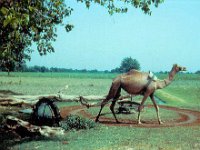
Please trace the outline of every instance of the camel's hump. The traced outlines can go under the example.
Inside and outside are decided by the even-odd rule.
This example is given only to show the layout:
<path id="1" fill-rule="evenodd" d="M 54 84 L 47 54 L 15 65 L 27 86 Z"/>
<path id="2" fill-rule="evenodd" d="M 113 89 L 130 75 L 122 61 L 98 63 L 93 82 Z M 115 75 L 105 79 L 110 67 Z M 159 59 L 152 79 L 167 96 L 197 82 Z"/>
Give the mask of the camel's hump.
<path id="1" fill-rule="evenodd" d="M 130 71 L 125 74 L 129 75 L 137 73 L 142 73 L 140 71 L 133 69 L 130 70 Z"/>

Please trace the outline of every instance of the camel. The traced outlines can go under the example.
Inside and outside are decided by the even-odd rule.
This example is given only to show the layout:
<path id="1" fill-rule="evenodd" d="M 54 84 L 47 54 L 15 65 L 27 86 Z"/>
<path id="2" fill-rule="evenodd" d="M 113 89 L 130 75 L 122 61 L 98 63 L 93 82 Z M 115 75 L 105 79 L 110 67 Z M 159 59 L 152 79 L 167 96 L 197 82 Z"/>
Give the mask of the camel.
<path id="1" fill-rule="evenodd" d="M 118 119 L 117 119 L 114 111 L 114 107 L 116 102 L 120 96 L 121 89 L 124 89 L 128 94 L 135 95 L 143 95 L 142 101 L 141 102 L 138 108 L 138 118 L 137 123 L 141 125 L 141 121 L 140 114 L 144 106 L 143 106 L 147 98 L 150 97 L 152 101 L 156 111 L 159 124 L 163 124 L 163 123 L 160 118 L 159 112 L 159 108 L 154 98 L 154 94 L 157 89 L 161 89 L 169 85 L 173 80 L 175 75 L 180 71 L 186 71 L 186 68 L 180 66 L 176 64 L 174 64 L 170 72 L 169 71 L 169 75 L 166 79 L 162 80 L 157 79 L 152 73 L 145 72 L 141 72 L 133 69 L 126 73 L 120 75 L 116 77 L 113 81 L 108 94 L 105 99 L 101 102 L 101 107 L 95 121 L 98 122 L 102 110 L 105 105 L 111 100 L 112 100 L 112 102 L 110 106 L 110 109 L 117 123 L 119 123 Z"/>

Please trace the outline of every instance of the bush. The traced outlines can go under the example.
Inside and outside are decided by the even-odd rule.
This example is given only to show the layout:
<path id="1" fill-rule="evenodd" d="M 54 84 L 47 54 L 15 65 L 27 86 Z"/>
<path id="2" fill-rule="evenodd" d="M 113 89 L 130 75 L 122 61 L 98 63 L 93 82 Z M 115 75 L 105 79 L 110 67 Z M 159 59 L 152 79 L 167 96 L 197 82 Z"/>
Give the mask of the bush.
<path id="1" fill-rule="evenodd" d="M 140 70 L 140 66 L 139 62 L 135 59 L 132 59 L 131 57 L 128 57 L 124 58 L 121 62 L 121 63 L 120 67 L 118 67 L 114 69 L 111 70 L 112 73 L 124 73 L 130 71 L 132 69 Z"/>
<path id="2" fill-rule="evenodd" d="M 61 122 L 61 127 L 65 129 L 66 130 L 77 129 L 75 130 L 86 129 L 94 128 L 96 125 L 96 123 L 92 120 L 80 117 L 81 116 L 75 115 L 69 115 L 66 119 Z"/>

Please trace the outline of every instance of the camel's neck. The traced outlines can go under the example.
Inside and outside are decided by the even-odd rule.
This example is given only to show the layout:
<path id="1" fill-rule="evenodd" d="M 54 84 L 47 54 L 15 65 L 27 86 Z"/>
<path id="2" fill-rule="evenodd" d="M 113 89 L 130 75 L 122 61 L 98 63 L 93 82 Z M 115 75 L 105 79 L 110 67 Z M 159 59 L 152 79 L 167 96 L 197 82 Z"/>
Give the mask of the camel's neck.
<path id="1" fill-rule="evenodd" d="M 169 85 L 173 80 L 177 72 L 172 68 L 172 69 L 169 73 L 169 74 L 168 78 L 167 78 L 163 80 L 158 80 L 157 83 L 157 89 L 161 89 Z"/>

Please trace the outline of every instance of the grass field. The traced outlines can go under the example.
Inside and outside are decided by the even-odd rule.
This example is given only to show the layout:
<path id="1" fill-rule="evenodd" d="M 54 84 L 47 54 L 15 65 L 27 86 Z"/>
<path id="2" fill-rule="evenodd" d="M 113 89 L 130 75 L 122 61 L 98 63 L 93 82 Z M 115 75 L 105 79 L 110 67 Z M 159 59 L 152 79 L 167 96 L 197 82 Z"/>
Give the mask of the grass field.
<path id="1" fill-rule="evenodd" d="M 88 95 L 92 94 L 97 95 L 106 94 L 109 88 L 111 81 L 112 78 L 114 78 L 115 74 L 103 74 L 75 73 L 15 73 L 8 77 L 5 73 L 1 73 L 0 76 L 1 80 L 0 81 L 0 90 L 11 90 L 19 93 L 36 95 L 39 94 L 45 94 L 56 93 L 61 89 L 65 87 L 65 85 L 68 85 L 69 87 L 65 94 L 76 95 Z"/>
<path id="2" fill-rule="evenodd" d="M 31 149 L 44 149 L 47 147 L 52 150 L 71 149 L 77 150 L 78 149 L 99 149 L 103 150 L 110 149 L 117 149 L 121 150 L 128 149 L 183 149 L 187 150 L 190 149 L 200 149 L 200 127 L 198 126 L 185 127 L 153 128 L 114 127 L 101 125 L 89 130 L 70 131 L 63 137 L 49 139 L 25 141 L 23 142 L 15 143 L 11 148 L 15 150 L 20 149 L 20 150 Z M 19 93 L 36 95 L 39 94 L 49 94 L 56 93 L 66 85 L 70 86 L 64 94 L 77 95 L 106 95 L 110 87 L 112 80 L 117 74 L 93 74 L 83 73 L 79 74 L 75 73 L 11 73 L 10 77 L 6 76 L 6 73 L 0 73 L 0 90 L 10 90 Z M 173 83 L 164 89 L 157 91 L 156 95 L 163 100 L 166 101 L 166 105 L 195 110 L 200 111 L 200 75 L 192 74 L 178 74 Z M 156 115 L 154 109 L 150 108 L 143 112 L 142 115 L 143 119 L 149 118 L 156 119 Z M 173 114 L 173 112 L 161 109 L 161 118 L 167 120 L 177 116 L 177 114 Z M 129 117 L 128 118 L 136 119 L 136 115 L 130 114 L 133 116 L 125 115 L 118 115 L 119 118 Z M 99 107 L 89 110 L 94 114 L 98 113 Z M 110 112 L 108 108 L 104 108 L 103 113 L 107 113 Z M 158 75 L 158 77 L 162 79 L 168 75 Z M 64 104 L 67 105 L 79 105 L 77 102 L 72 104 Z M 150 99 L 146 102 L 151 104 Z"/>

